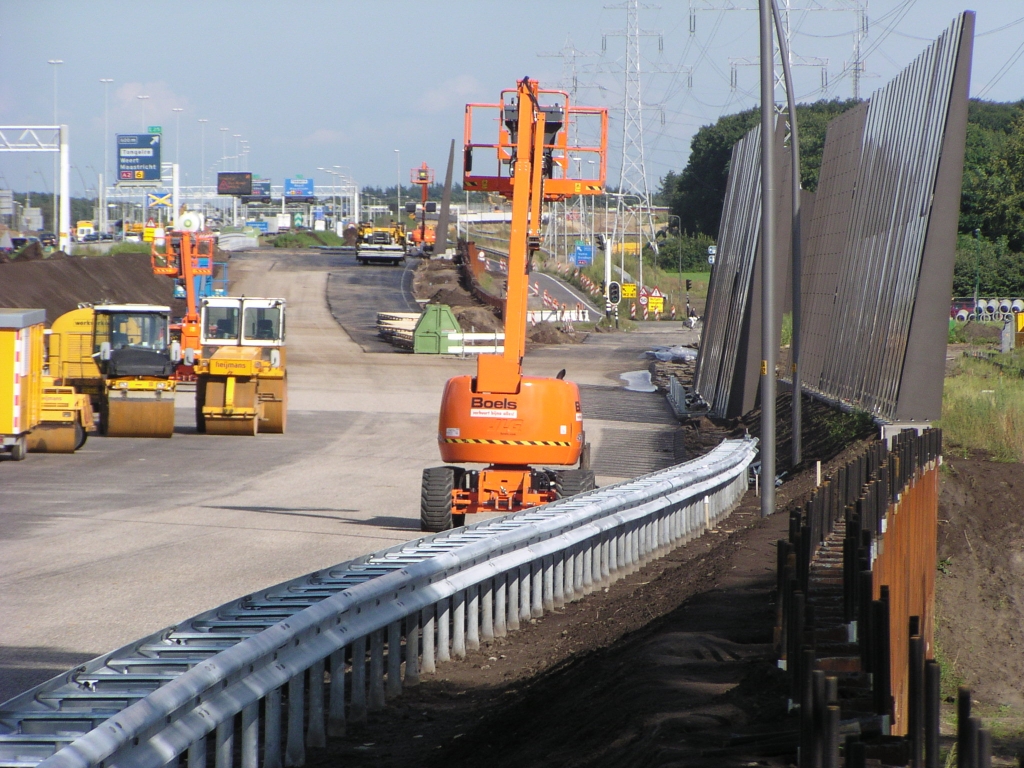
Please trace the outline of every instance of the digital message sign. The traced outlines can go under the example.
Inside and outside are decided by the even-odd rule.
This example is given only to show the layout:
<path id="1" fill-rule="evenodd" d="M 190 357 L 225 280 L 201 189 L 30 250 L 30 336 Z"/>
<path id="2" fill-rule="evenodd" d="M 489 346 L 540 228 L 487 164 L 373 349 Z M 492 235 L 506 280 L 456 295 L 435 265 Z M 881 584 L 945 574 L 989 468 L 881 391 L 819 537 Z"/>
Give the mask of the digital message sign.
<path id="1" fill-rule="evenodd" d="M 245 196 L 252 194 L 252 173 L 248 172 L 221 172 L 217 174 L 217 194 L 222 195 Z"/>

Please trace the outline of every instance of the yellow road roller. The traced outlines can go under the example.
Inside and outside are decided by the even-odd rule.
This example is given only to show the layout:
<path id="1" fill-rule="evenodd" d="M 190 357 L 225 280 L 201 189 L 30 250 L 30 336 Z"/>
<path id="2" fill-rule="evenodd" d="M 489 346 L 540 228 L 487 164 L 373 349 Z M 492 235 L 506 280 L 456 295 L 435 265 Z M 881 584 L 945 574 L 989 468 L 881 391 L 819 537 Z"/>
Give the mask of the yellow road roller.
<path id="1" fill-rule="evenodd" d="M 259 433 L 285 433 L 287 417 L 287 386 L 285 352 L 285 300 L 277 298 L 207 297 L 201 303 L 201 357 L 194 362 L 196 376 L 196 431 L 220 435 L 255 435 Z"/>
<path id="2" fill-rule="evenodd" d="M 23 460 L 27 452 L 72 453 L 84 444 L 88 430 L 92 429 L 93 414 L 88 396 L 79 393 L 72 387 L 56 386 L 45 370 L 45 309 L 0 309 L 0 450 L 14 460 Z"/>
<path id="3" fill-rule="evenodd" d="M 180 350 L 169 342 L 170 308 L 166 306 L 138 304 L 98 304 L 82 306 L 61 316 L 52 324 L 50 340 L 50 371 L 59 384 L 74 387 L 90 396 L 100 415 L 100 432 L 111 437 L 154 437 L 169 438 L 173 435 L 175 382 L 172 377 Z"/>

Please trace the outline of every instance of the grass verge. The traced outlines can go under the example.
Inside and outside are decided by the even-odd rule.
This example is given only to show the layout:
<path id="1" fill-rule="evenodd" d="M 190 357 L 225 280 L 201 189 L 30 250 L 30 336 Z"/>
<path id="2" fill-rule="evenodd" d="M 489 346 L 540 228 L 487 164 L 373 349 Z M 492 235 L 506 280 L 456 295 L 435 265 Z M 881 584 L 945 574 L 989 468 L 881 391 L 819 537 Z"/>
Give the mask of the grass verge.
<path id="1" fill-rule="evenodd" d="M 972 450 L 983 450 L 991 454 L 996 461 L 1024 462 L 1024 379 L 1016 374 L 1024 365 L 1024 351 L 1018 350 L 1014 355 L 995 355 L 991 361 L 965 357 L 959 359 L 954 369 L 945 379 L 942 414 L 939 424 L 944 432 L 944 441 L 949 448 L 965 454 Z"/>

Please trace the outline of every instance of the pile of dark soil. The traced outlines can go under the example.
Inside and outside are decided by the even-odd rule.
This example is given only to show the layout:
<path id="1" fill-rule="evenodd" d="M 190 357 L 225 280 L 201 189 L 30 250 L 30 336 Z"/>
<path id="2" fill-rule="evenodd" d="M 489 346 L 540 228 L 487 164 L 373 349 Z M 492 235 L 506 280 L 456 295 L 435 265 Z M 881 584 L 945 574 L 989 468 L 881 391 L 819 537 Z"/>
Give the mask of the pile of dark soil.
<path id="1" fill-rule="evenodd" d="M 120 254 L 93 258 L 54 258 L 25 261 L 21 259 L 0 266 L 0 306 L 46 309 L 48 322 L 73 309 L 81 302 L 145 303 L 170 305 L 175 316 L 183 315 L 185 302 L 173 299 L 173 279 L 153 274 L 148 254 Z"/>
<path id="2" fill-rule="evenodd" d="M 430 295 L 429 302 L 435 304 L 444 304 L 454 307 L 462 307 L 479 306 L 474 297 L 458 285 L 453 285 L 449 287 L 442 287 L 437 289 Z"/>
<path id="3" fill-rule="evenodd" d="M 489 307 L 475 305 L 455 308 L 453 311 L 463 331 L 469 333 L 485 333 L 500 332 L 504 329 L 502 322 L 493 309 Z"/>
<path id="4" fill-rule="evenodd" d="M 970 343 L 998 342 L 1000 340 L 1001 332 L 1000 328 L 995 325 L 989 325 L 973 322 L 968 322 L 962 327 L 961 332 L 964 338 Z"/>
<path id="5" fill-rule="evenodd" d="M 413 293 L 418 300 L 432 300 L 439 290 L 456 288 L 460 287 L 460 274 L 456 265 L 451 260 L 437 259 L 424 259 L 418 265 L 413 278 Z"/>
<path id="6" fill-rule="evenodd" d="M 575 334 L 567 333 L 559 328 L 555 324 L 548 322 L 544 322 L 527 328 L 527 342 L 533 344 L 555 344 L 578 343 L 582 340 L 577 338 Z"/>

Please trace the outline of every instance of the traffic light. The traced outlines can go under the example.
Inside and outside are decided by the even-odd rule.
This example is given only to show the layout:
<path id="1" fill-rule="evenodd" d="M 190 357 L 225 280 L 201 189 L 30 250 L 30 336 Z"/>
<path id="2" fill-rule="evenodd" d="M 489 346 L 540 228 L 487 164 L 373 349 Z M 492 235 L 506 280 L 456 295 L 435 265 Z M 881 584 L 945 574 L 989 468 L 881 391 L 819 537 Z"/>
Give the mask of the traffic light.
<path id="1" fill-rule="evenodd" d="M 602 234 L 595 234 L 596 243 L 598 248 L 603 250 L 605 246 L 605 236 Z"/>
<path id="2" fill-rule="evenodd" d="M 692 280 L 687 278 L 685 282 L 686 286 L 686 291 L 690 291 L 692 287 Z"/>
<path id="3" fill-rule="evenodd" d="M 608 284 L 608 300 L 611 304 L 616 305 L 621 301 L 621 288 L 620 283 L 613 281 Z"/>

